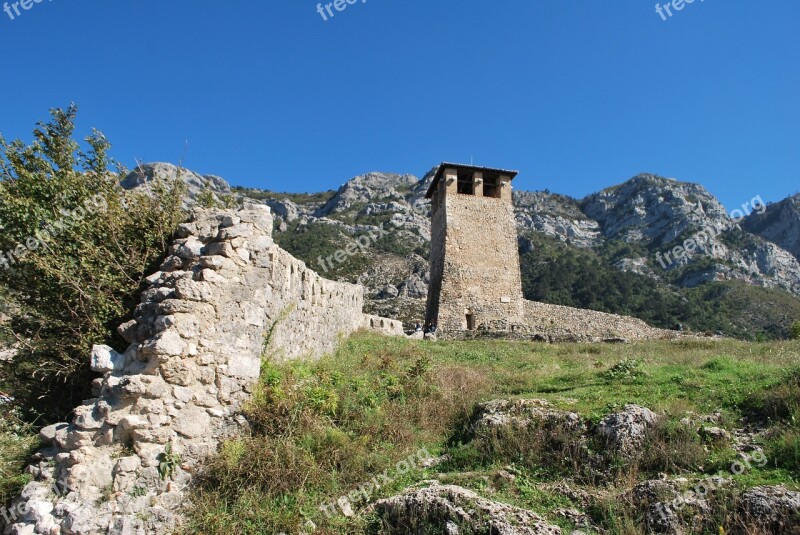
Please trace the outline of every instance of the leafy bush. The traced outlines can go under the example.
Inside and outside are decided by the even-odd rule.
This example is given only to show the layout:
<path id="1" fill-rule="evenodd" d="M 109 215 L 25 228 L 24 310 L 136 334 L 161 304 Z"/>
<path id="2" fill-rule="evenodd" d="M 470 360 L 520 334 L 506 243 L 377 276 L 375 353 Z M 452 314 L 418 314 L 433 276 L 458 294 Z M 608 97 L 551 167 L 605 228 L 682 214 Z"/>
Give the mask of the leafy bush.
<path id="1" fill-rule="evenodd" d="M 113 332 L 117 325 L 129 317 L 138 299 L 144 276 L 156 267 L 164 255 L 175 229 L 185 216 L 182 206 L 186 185 L 178 178 L 169 182 L 153 181 L 147 191 L 125 192 L 118 183 L 125 170 L 108 158 L 109 143 L 98 130 L 85 139 L 89 151 L 84 152 L 72 137 L 77 109 L 73 104 L 67 110 L 53 109 L 51 122 L 37 124 L 33 143 L 26 146 L 21 140 L 7 142 L 0 136 L 0 248 L 9 266 L 0 266 L 0 285 L 4 286 L 13 302 L 11 321 L 5 326 L 20 343 L 18 356 L 0 369 L 0 382 L 14 385 L 13 395 L 25 406 L 45 414 L 50 419 L 60 419 L 79 401 L 90 396 L 89 352 L 93 344 L 106 343 L 124 351 L 124 342 Z M 117 173 L 109 168 L 115 164 Z"/>
<path id="2" fill-rule="evenodd" d="M 346 256 L 343 262 L 336 262 L 334 257 L 337 251 L 342 250 L 352 241 L 351 237 L 345 235 L 338 227 L 322 223 L 313 223 L 305 225 L 296 224 L 289 232 L 275 233 L 275 239 L 276 243 L 295 257 L 305 260 L 309 266 L 327 278 L 336 280 L 341 279 L 356 283 L 359 274 L 366 270 L 369 264 L 367 257 L 360 253 Z"/>
<path id="3" fill-rule="evenodd" d="M 238 203 L 237 198 L 232 194 L 218 196 L 207 185 L 197 196 L 195 200 L 198 206 L 209 209 L 220 208 L 234 208 Z"/>
<path id="4" fill-rule="evenodd" d="M 641 361 L 634 359 L 624 359 L 619 362 L 604 372 L 602 373 L 602 377 L 608 381 L 612 381 L 624 379 L 638 379 L 644 372 L 640 369 L 641 365 Z"/>
<path id="5" fill-rule="evenodd" d="M 796 340 L 800 340 L 800 320 L 798 320 L 792 325 L 791 332 L 792 339 Z"/>

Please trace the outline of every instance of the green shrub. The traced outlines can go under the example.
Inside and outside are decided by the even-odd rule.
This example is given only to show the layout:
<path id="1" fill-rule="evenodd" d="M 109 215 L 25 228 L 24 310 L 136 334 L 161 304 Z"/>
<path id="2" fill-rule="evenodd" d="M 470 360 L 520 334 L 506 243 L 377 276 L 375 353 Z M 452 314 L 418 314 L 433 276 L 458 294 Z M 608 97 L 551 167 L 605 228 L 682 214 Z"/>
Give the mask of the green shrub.
<path id="1" fill-rule="evenodd" d="M 798 320 L 792 325 L 791 332 L 792 339 L 796 340 L 800 340 L 800 320 Z"/>
<path id="2" fill-rule="evenodd" d="M 24 406 L 45 414 L 49 420 L 60 419 L 80 400 L 90 397 L 89 353 L 93 344 L 105 343 L 124 351 L 125 343 L 114 333 L 117 325 L 129 318 L 138 300 L 144 276 L 154 270 L 165 254 L 175 228 L 185 217 L 182 207 L 186 185 L 178 178 L 170 182 L 152 181 L 147 191 L 123 191 L 118 180 L 126 171 L 108 158 L 109 142 L 96 130 L 85 141 L 89 151 L 84 152 L 72 137 L 77 109 L 73 104 L 68 110 L 53 109 L 51 122 L 37 124 L 32 145 L 0 139 L 0 249 L 10 266 L 0 266 L 0 285 L 5 287 L 13 303 L 11 321 L 5 326 L 17 339 L 24 340 L 14 361 L 0 368 L 0 383 L 14 385 L 12 393 Z M 119 172 L 109 169 L 114 164 Z"/>
<path id="3" fill-rule="evenodd" d="M 634 359 L 624 359 L 613 366 L 601 374 L 604 379 L 608 381 L 624 380 L 629 379 L 637 379 L 645 373 L 641 370 L 641 361 Z"/>

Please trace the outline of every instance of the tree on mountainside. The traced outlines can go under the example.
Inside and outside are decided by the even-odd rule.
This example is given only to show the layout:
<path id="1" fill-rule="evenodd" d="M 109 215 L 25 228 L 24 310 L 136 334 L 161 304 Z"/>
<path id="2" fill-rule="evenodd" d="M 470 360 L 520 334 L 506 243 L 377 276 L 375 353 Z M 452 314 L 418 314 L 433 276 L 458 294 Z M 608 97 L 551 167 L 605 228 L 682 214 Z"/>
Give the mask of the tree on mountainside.
<path id="1" fill-rule="evenodd" d="M 0 388 L 9 391 L 25 408 L 46 415 L 48 419 L 63 418 L 75 404 L 88 397 L 90 382 L 89 358 L 92 344 L 105 343 L 125 349 L 115 332 L 116 326 L 133 313 L 144 278 L 163 257 L 176 227 L 186 217 L 182 208 L 185 185 L 181 180 L 153 181 L 147 191 L 124 191 L 118 183 L 125 170 L 108 157 L 109 143 L 97 130 L 85 139 L 85 152 L 73 137 L 77 108 L 72 104 L 67 110 L 51 109 L 51 121 L 37 124 L 30 146 L 19 140 L 8 142 L 0 135 L 0 283 L 12 302 L 11 319 L 3 327 L 20 348 L 13 362 L 0 364 Z"/>

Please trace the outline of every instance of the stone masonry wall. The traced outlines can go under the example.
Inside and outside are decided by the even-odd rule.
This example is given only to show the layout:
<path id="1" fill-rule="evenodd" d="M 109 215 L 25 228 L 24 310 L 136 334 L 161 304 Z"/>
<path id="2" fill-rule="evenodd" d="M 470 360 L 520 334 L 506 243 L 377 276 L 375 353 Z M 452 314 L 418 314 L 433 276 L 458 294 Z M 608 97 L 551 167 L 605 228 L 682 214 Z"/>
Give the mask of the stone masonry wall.
<path id="1" fill-rule="evenodd" d="M 76 408 L 73 421 L 44 428 L 40 437 L 49 446 L 39 452 L 28 470 L 33 477 L 9 513 L 16 515 L 5 533 L 24 534 L 170 534 L 179 522 L 191 475 L 208 455 L 213 454 L 222 439 L 236 433 L 243 420 L 236 413 L 251 393 L 259 375 L 262 356 L 283 359 L 317 357 L 334 349 L 339 339 L 362 327 L 390 334 L 402 334 L 402 323 L 363 315 L 363 287 L 326 280 L 274 244 L 271 235 L 274 222 L 267 206 L 252 205 L 236 212 L 195 211 L 192 221 L 181 226 L 169 257 L 152 277 L 132 321 L 119 327 L 120 334 L 131 344 L 122 355 L 105 346 L 94 347 L 91 367 L 104 375 L 93 383 L 95 398 Z M 170 477 L 162 478 L 158 471 L 168 449 L 181 457 Z"/>
<path id="2" fill-rule="evenodd" d="M 363 328 L 377 332 L 389 336 L 401 336 L 405 335 L 403 321 L 384 318 L 379 316 L 364 314 L 363 317 Z"/>
<path id="3" fill-rule="evenodd" d="M 448 191 L 444 200 L 446 223 L 443 271 L 438 311 L 438 327 L 440 332 L 466 330 L 466 309 L 474 313 L 476 328 L 496 329 L 523 322 L 523 299 L 517 239 L 517 231 L 514 220 L 513 204 L 507 200 L 452 193 Z M 432 245 L 432 251 L 438 249 Z"/>
<path id="4" fill-rule="evenodd" d="M 589 310 L 529 301 L 525 301 L 526 321 L 525 337 L 545 340 L 551 342 L 577 341 L 586 342 L 609 341 L 626 341 L 668 339 L 679 337 L 679 333 L 652 327 L 643 321 L 635 318 Z"/>
<path id="5" fill-rule="evenodd" d="M 517 323 L 479 328 L 473 331 L 459 331 L 440 334 L 439 338 L 454 340 L 486 338 L 511 339 L 554 343 L 569 342 L 627 342 L 648 340 L 671 339 L 688 336 L 682 333 L 652 327 L 643 321 L 635 318 L 590 310 L 530 301 L 524 301 L 525 316 L 523 323 Z"/>

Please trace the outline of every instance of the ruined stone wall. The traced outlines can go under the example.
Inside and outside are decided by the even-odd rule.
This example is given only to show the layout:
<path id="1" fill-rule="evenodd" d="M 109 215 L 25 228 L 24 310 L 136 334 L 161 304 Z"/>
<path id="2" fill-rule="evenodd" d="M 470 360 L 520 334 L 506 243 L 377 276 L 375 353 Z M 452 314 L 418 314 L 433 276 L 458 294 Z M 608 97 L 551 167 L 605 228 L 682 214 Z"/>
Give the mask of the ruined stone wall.
<path id="1" fill-rule="evenodd" d="M 466 330 L 466 311 L 470 310 L 474 315 L 476 328 L 503 328 L 523 321 L 523 301 L 516 226 L 514 220 L 513 204 L 507 200 L 457 194 L 448 191 L 445 197 L 443 215 L 446 219 L 444 237 L 444 257 L 441 290 L 439 294 L 438 325 L 440 332 Z"/>
<path id="2" fill-rule="evenodd" d="M 374 331 L 385 335 L 394 336 L 400 336 L 405 334 L 402 321 L 385 318 L 379 316 L 364 314 L 363 317 L 363 327 L 368 330 Z"/>
<path id="3" fill-rule="evenodd" d="M 678 333 L 652 327 L 640 319 L 595 311 L 529 301 L 525 301 L 525 321 L 527 331 L 524 335 L 528 338 L 542 339 L 551 342 L 574 341 L 592 342 L 603 341 L 628 341 L 666 339 L 678 337 Z"/>
<path id="4" fill-rule="evenodd" d="M 456 331 L 439 334 L 439 338 L 451 340 L 466 340 L 484 338 L 508 339 L 556 343 L 565 342 L 628 342 L 649 340 L 671 339 L 688 336 L 681 333 L 652 327 L 643 321 L 635 318 L 590 310 L 530 301 L 524 301 L 525 314 L 522 322 L 480 328 L 473 331 Z"/>
<path id="5" fill-rule="evenodd" d="M 402 335 L 402 323 L 362 315 L 363 287 L 325 280 L 274 244 L 271 235 L 274 222 L 267 206 L 253 205 L 236 212 L 199 211 L 180 228 L 169 257 L 151 277 L 132 321 L 119 327 L 120 334 L 131 344 L 122 355 L 107 347 L 94 347 L 91 367 L 104 375 L 93 383 L 96 398 L 75 409 L 75 420 L 43 429 L 40 437 L 49 446 L 38 453 L 29 471 L 35 480 L 27 485 L 11 513 L 20 512 L 5 533 L 26 534 L 170 534 L 179 521 L 191 475 L 224 438 L 236 432 L 243 421 L 237 413 L 258 380 L 262 357 L 281 359 L 319 356 L 334 349 L 338 340 L 357 329 L 373 327 L 380 332 Z M 158 467 L 169 448 L 181 458 L 170 477 L 161 478 Z"/>

